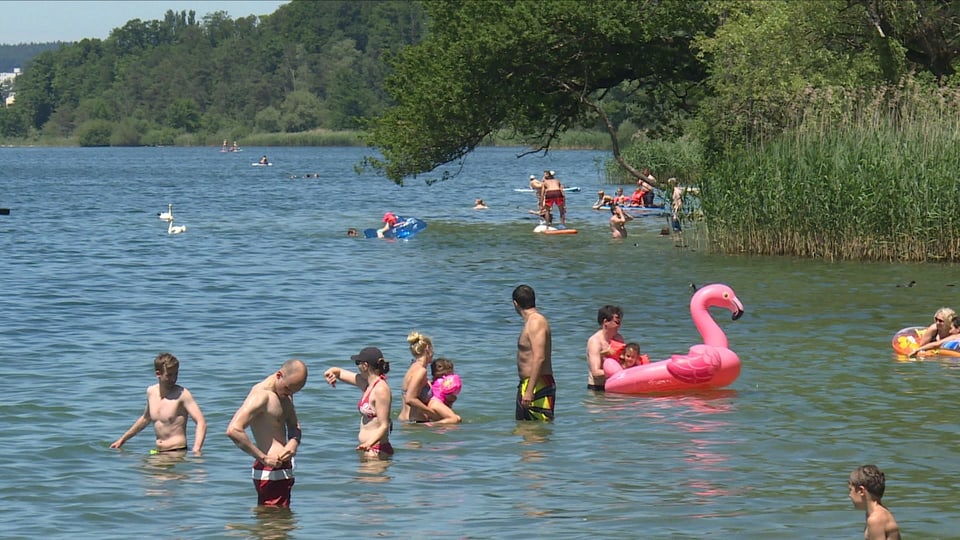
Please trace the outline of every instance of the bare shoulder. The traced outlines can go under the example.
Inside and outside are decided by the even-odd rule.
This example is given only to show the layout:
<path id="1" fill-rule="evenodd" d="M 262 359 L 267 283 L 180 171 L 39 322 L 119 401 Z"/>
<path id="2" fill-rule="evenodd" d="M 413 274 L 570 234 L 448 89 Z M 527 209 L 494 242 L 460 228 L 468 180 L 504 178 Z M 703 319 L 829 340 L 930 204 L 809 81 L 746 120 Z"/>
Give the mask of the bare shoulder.
<path id="1" fill-rule="evenodd" d="M 899 527 L 891 512 L 885 506 L 877 506 L 879 507 L 866 518 L 866 530 L 868 538 L 883 538 L 887 540 L 900 540 L 900 534 Z"/>

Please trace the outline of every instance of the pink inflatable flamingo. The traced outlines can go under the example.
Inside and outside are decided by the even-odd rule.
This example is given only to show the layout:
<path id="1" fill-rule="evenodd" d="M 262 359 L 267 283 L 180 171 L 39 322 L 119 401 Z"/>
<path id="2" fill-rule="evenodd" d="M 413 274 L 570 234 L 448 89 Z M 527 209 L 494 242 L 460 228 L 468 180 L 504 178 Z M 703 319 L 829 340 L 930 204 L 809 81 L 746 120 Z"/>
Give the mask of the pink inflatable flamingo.
<path id="1" fill-rule="evenodd" d="M 729 385 L 739 376 L 741 365 L 739 358 L 728 346 L 727 338 L 708 311 L 710 307 L 724 307 L 733 313 L 733 320 L 739 319 L 744 313 L 743 306 L 730 287 L 723 284 L 710 284 L 699 289 L 690 300 L 690 311 L 695 325 L 703 339 L 703 343 L 692 346 L 686 355 L 673 355 L 669 359 L 625 369 L 613 358 L 605 358 L 603 367 L 607 378 L 605 384 L 605 391 L 632 394 L 662 392 L 706 388 L 719 388 Z"/>

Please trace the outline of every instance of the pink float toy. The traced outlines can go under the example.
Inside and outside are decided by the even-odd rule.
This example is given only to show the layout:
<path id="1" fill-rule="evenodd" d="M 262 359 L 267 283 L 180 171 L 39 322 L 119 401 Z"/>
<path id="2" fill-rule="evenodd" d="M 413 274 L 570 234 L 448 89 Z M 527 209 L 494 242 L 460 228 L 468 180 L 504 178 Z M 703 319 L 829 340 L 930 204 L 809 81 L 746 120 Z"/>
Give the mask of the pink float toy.
<path id="1" fill-rule="evenodd" d="M 605 391 L 630 394 L 656 393 L 695 389 L 720 388 L 731 384 L 739 375 L 741 368 L 739 356 L 728 348 L 727 337 L 709 313 L 710 307 L 722 307 L 731 311 L 733 321 L 738 319 L 745 313 L 742 304 L 729 286 L 722 284 L 710 284 L 699 289 L 690 300 L 690 310 L 693 321 L 703 340 L 702 344 L 693 345 L 685 355 L 673 355 L 668 359 L 625 369 L 613 358 L 605 358 L 603 366 L 606 376 Z"/>
<path id="2" fill-rule="evenodd" d="M 448 374 L 436 379 L 431 386 L 433 397 L 439 399 L 449 406 L 454 400 L 451 398 L 458 395 L 462 388 L 462 381 L 458 374 Z"/>

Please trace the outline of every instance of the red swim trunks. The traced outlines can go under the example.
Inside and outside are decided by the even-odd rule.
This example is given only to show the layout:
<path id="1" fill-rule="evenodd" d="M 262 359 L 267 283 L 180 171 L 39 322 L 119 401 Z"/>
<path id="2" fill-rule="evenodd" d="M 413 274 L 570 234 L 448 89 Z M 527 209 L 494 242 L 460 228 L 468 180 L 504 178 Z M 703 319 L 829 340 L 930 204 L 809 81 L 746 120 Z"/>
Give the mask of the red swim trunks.
<path id="1" fill-rule="evenodd" d="M 295 481 L 294 476 L 294 464 L 292 460 L 276 468 L 267 466 L 258 461 L 254 463 L 252 470 L 252 479 L 258 494 L 258 505 L 264 506 L 285 507 L 290 507 L 291 492 Z"/>
<path id="2" fill-rule="evenodd" d="M 554 204 L 561 205 L 565 203 L 564 195 L 562 190 L 551 190 L 545 192 L 544 197 L 544 205 L 550 209 Z"/>

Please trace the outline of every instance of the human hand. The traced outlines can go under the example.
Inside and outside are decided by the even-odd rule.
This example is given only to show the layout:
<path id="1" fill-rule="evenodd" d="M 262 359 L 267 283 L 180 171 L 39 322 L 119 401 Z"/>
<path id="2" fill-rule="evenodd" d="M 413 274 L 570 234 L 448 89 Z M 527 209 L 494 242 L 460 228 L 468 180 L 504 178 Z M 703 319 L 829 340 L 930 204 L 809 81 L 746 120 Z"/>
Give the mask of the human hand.
<path id="1" fill-rule="evenodd" d="M 336 382 L 339 378 L 340 374 L 340 368 L 328 368 L 324 373 L 324 377 L 327 382 L 333 387 L 335 387 Z"/>

